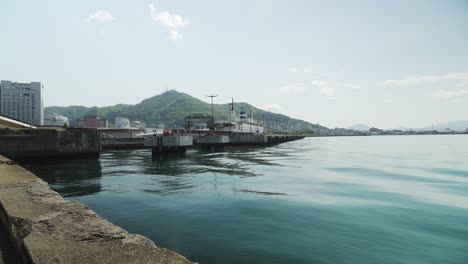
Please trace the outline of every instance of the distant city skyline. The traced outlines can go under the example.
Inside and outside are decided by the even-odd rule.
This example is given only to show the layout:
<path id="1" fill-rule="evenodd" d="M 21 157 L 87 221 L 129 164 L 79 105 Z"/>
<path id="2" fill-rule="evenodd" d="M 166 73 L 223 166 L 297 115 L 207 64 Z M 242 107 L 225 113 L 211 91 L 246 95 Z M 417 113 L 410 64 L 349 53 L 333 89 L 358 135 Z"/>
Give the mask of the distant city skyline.
<path id="1" fill-rule="evenodd" d="M 415 128 L 457 120 L 468 120 L 468 1 L 305 1 L 245 0 L 228 2 L 175 0 L 118 2 L 109 0 L 69 2 L 55 0 L 35 1 L 18 0 L 1 2 L 0 30 L 5 37 L 0 50 L 0 79 L 22 82 L 41 82 L 44 86 L 44 106 L 66 106 L 70 105 L 103 106 L 119 104 L 134 104 L 170 89 L 184 92 L 207 102 L 206 94 L 219 94 L 214 103 L 228 103 L 232 97 L 238 102 L 247 102 L 261 108 L 330 127 L 347 127 L 357 124 L 386 128 L 408 127 Z"/>

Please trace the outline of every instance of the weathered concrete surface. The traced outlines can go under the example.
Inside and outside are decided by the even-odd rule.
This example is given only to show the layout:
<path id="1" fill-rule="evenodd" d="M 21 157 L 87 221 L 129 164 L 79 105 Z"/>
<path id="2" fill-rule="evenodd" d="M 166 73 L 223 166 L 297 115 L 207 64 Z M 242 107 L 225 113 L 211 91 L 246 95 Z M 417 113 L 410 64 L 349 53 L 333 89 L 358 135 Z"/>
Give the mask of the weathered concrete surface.
<path id="1" fill-rule="evenodd" d="M 286 142 L 290 141 L 299 140 L 304 138 L 304 136 L 294 135 L 269 135 L 268 134 L 267 139 L 268 144 L 272 145 L 273 144 L 277 144 Z"/>
<path id="2" fill-rule="evenodd" d="M 230 144 L 233 145 L 263 145 L 267 144 L 268 141 L 267 136 L 261 135 L 232 135 L 234 136 L 230 136 Z"/>
<path id="3" fill-rule="evenodd" d="M 144 148 L 144 138 L 140 137 L 142 138 L 101 138 L 101 145 L 102 149 L 129 149 L 140 148 Z"/>
<path id="4" fill-rule="evenodd" d="M 229 136 L 225 135 L 212 135 L 208 136 L 199 136 L 197 139 L 196 143 L 200 145 L 215 145 L 219 144 L 226 145 L 230 143 L 230 139 Z"/>
<path id="5" fill-rule="evenodd" d="M 32 158 L 53 157 L 59 156 L 62 157 L 69 156 L 88 155 L 99 156 L 101 148 L 99 134 L 96 129 L 81 129 L 77 128 L 63 129 L 44 129 L 40 129 L 0 130 L 0 153 L 11 158 L 20 159 Z"/>
<path id="6" fill-rule="evenodd" d="M 48 184 L 28 171 L 17 165 L 0 164 L 0 219 L 2 224 L 9 236 L 11 244 L 25 263 L 139 263 L 183 264 L 192 262 L 172 251 L 158 247 L 150 240 L 140 235 L 131 234 L 100 217 L 94 212 L 84 205 L 63 199 L 60 195 L 49 188 Z M 8 159 L 0 155 L 0 160 L 4 161 Z"/>
<path id="7" fill-rule="evenodd" d="M 12 247 L 7 238 L 7 234 L 4 232 L 3 227 L 0 226 L 0 264 L 19 263 L 20 261 Z"/>
<path id="8" fill-rule="evenodd" d="M 177 135 L 175 136 L 150 136 L 144 137 L 144 146 L 147 147 L 181 147 L 192 146 L 193 144 L 193 137 L 191 136 L 183 136 Z"/>

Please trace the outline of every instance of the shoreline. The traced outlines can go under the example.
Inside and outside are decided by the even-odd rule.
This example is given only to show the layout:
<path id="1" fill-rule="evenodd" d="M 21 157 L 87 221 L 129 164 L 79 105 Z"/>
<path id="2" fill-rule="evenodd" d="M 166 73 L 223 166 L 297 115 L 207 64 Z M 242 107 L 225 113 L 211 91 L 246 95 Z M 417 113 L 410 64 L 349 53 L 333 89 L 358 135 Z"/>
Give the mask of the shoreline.
<path id="1" fill-rule="evenodd" d="M 33 263 L 42 264 L 55 262 L 63 263 L 146 263 L 185 264 L 193 263 L 184 257 L 173 251 L 159 247 L 151 240 L 141 235 L 129 233 L 125 230 L 109 222 L 81 203 L 66 200 L 56 192 L 50 189 L 48 184 L 29 171 L 16 164 L 7 164 L 8 159 L 0 154 L 0 160 L 4 162 L 0 166 L 0 221 L 11 246 L 22 263 Z"/>

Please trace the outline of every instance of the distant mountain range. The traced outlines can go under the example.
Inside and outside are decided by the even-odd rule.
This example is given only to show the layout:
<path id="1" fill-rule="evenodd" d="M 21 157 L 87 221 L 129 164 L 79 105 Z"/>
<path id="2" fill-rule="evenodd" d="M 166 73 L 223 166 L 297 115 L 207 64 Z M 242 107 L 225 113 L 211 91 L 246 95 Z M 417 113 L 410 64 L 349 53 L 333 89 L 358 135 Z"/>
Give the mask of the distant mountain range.
<path id="1" fill-rule="evenodd" d="M 468 120 L 459 120 L 455 121 L 448 122 L 442 123 L 440 123 L 436 125 L 432 128 L 432 126 L 430 126 L 422 128 L 422 130 L 430 130 L 435 129 L 433 130 L 444 131 L 450 130 L 457 131 L 466 131 L 467 128 L 468 130 Z"/>
<path id="2" fill-rule="evenodd" d="M 211 115 L 211 104 L 205 102 L 189 95 L 173 90 L 171 90 L 147 99 L 135 105 L 120 104 L 112 106 L 102 107 L 92 107 L 76 106 L 60 107 L 56 106 L 44 107 L 45 116 L 62 115 L 67 117 L 71 120 L 77 119 L 85 115 L 97 115 L 103 118 L 107 118 L 113 124 L 115 117 L 126 117 L 133 121 L 139 121 L 144 122 L 150 127 L 154 127 L 161 123 L 167 126 L 180 127 L 184 125 L 184 118 L 189 115 L 200 113 Z M 248 112 L 252 109 L 256 119 L 266 122 L 271 129 L 284 127 L 294 131 L 311 130 L 317 133 L 327 133 L 329 129 L 323 126 L 292 118 L 285 115 L 274 113 L 257 108 L 247 103 L 240 102 L 235 104 L 236 113 L 238 114 L 242 108 Z M 215 119 L 227 119 L 229 112 L 229 104 L 214 104 L 214 113 Z"/>
<path id="3" fill-rule="evenodd" d="M 454 121 L 442 123 L 432 126 L 428 126 L 421 128 L 402 128 L 404 127 L 396 128 L 394 129 L 398 130 L 413 130 L 417 131 L 421 130 L 426 131 L 436 130 L 441 132 L 451 130 L 459 132 L 465 131 L 468 127 L 468 120 L 457 120 L 459 121 Z M 348 127 L 348 129 L 360 131 L 369 131 L 369 126 L 362 124 L 357 124 L 350 127 Z M 387 129 L 390 130 L 394 130 L 392 129 Z"/>
<path id="4" fill-rule="evenodd" d="M 348 127 L 348 129 L 360 131 L 369 131 L 370 127 L 366 125 L 362 124 L 358 124 L 354 125 L 350 127 Z"/>

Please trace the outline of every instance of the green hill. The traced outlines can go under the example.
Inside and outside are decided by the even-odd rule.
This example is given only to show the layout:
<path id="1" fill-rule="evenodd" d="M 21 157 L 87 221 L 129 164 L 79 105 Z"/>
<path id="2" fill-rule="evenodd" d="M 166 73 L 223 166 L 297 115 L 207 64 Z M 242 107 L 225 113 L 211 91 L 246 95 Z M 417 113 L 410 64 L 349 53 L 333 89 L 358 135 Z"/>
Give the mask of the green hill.
<path id="1" fill-rule="evenodd" d="M 112 123 L 115 117 L 123 116 L 133 121 L 139 120 L 146 123 L 148 127 L 154 127 L 161 123 L 166 124 L 166 126 L 180 127 L 184 125 L 184 117 L 192 114 L 199 113 L 211 114 L 211 105 L 187 94 L 172 90 L 144 100 L 138 104 L 132 105 L 119 104 L 114 106 L 102 107 L 87 107 L 79 106 L 59 107 L 53 106 L 49 107 L 45 107 L 45 116 L 50 116 L 55 114 L 59 114 L 67 117 L 71 120 L 77 119 L 85 115 L 95 114 L 107 119 Z M 248 112 L 252 109 L 256 119 L 266 122 L 270 128 L 278 128 L 284 127 L 288 129 L 297 131 L 310 130 L 318 132 L 328 130 L 327 128 L 316 124 L 312 124 L 302 120 L 291 118 L 285 115 L 269 112 L 255 107 L 247 103 L 235 103 L 235 108 L 238 115 L 241 107 Z M 229 104 L 214 104 L 214 113 L 215 119 L 227 119 L 229 111 Z"/>

